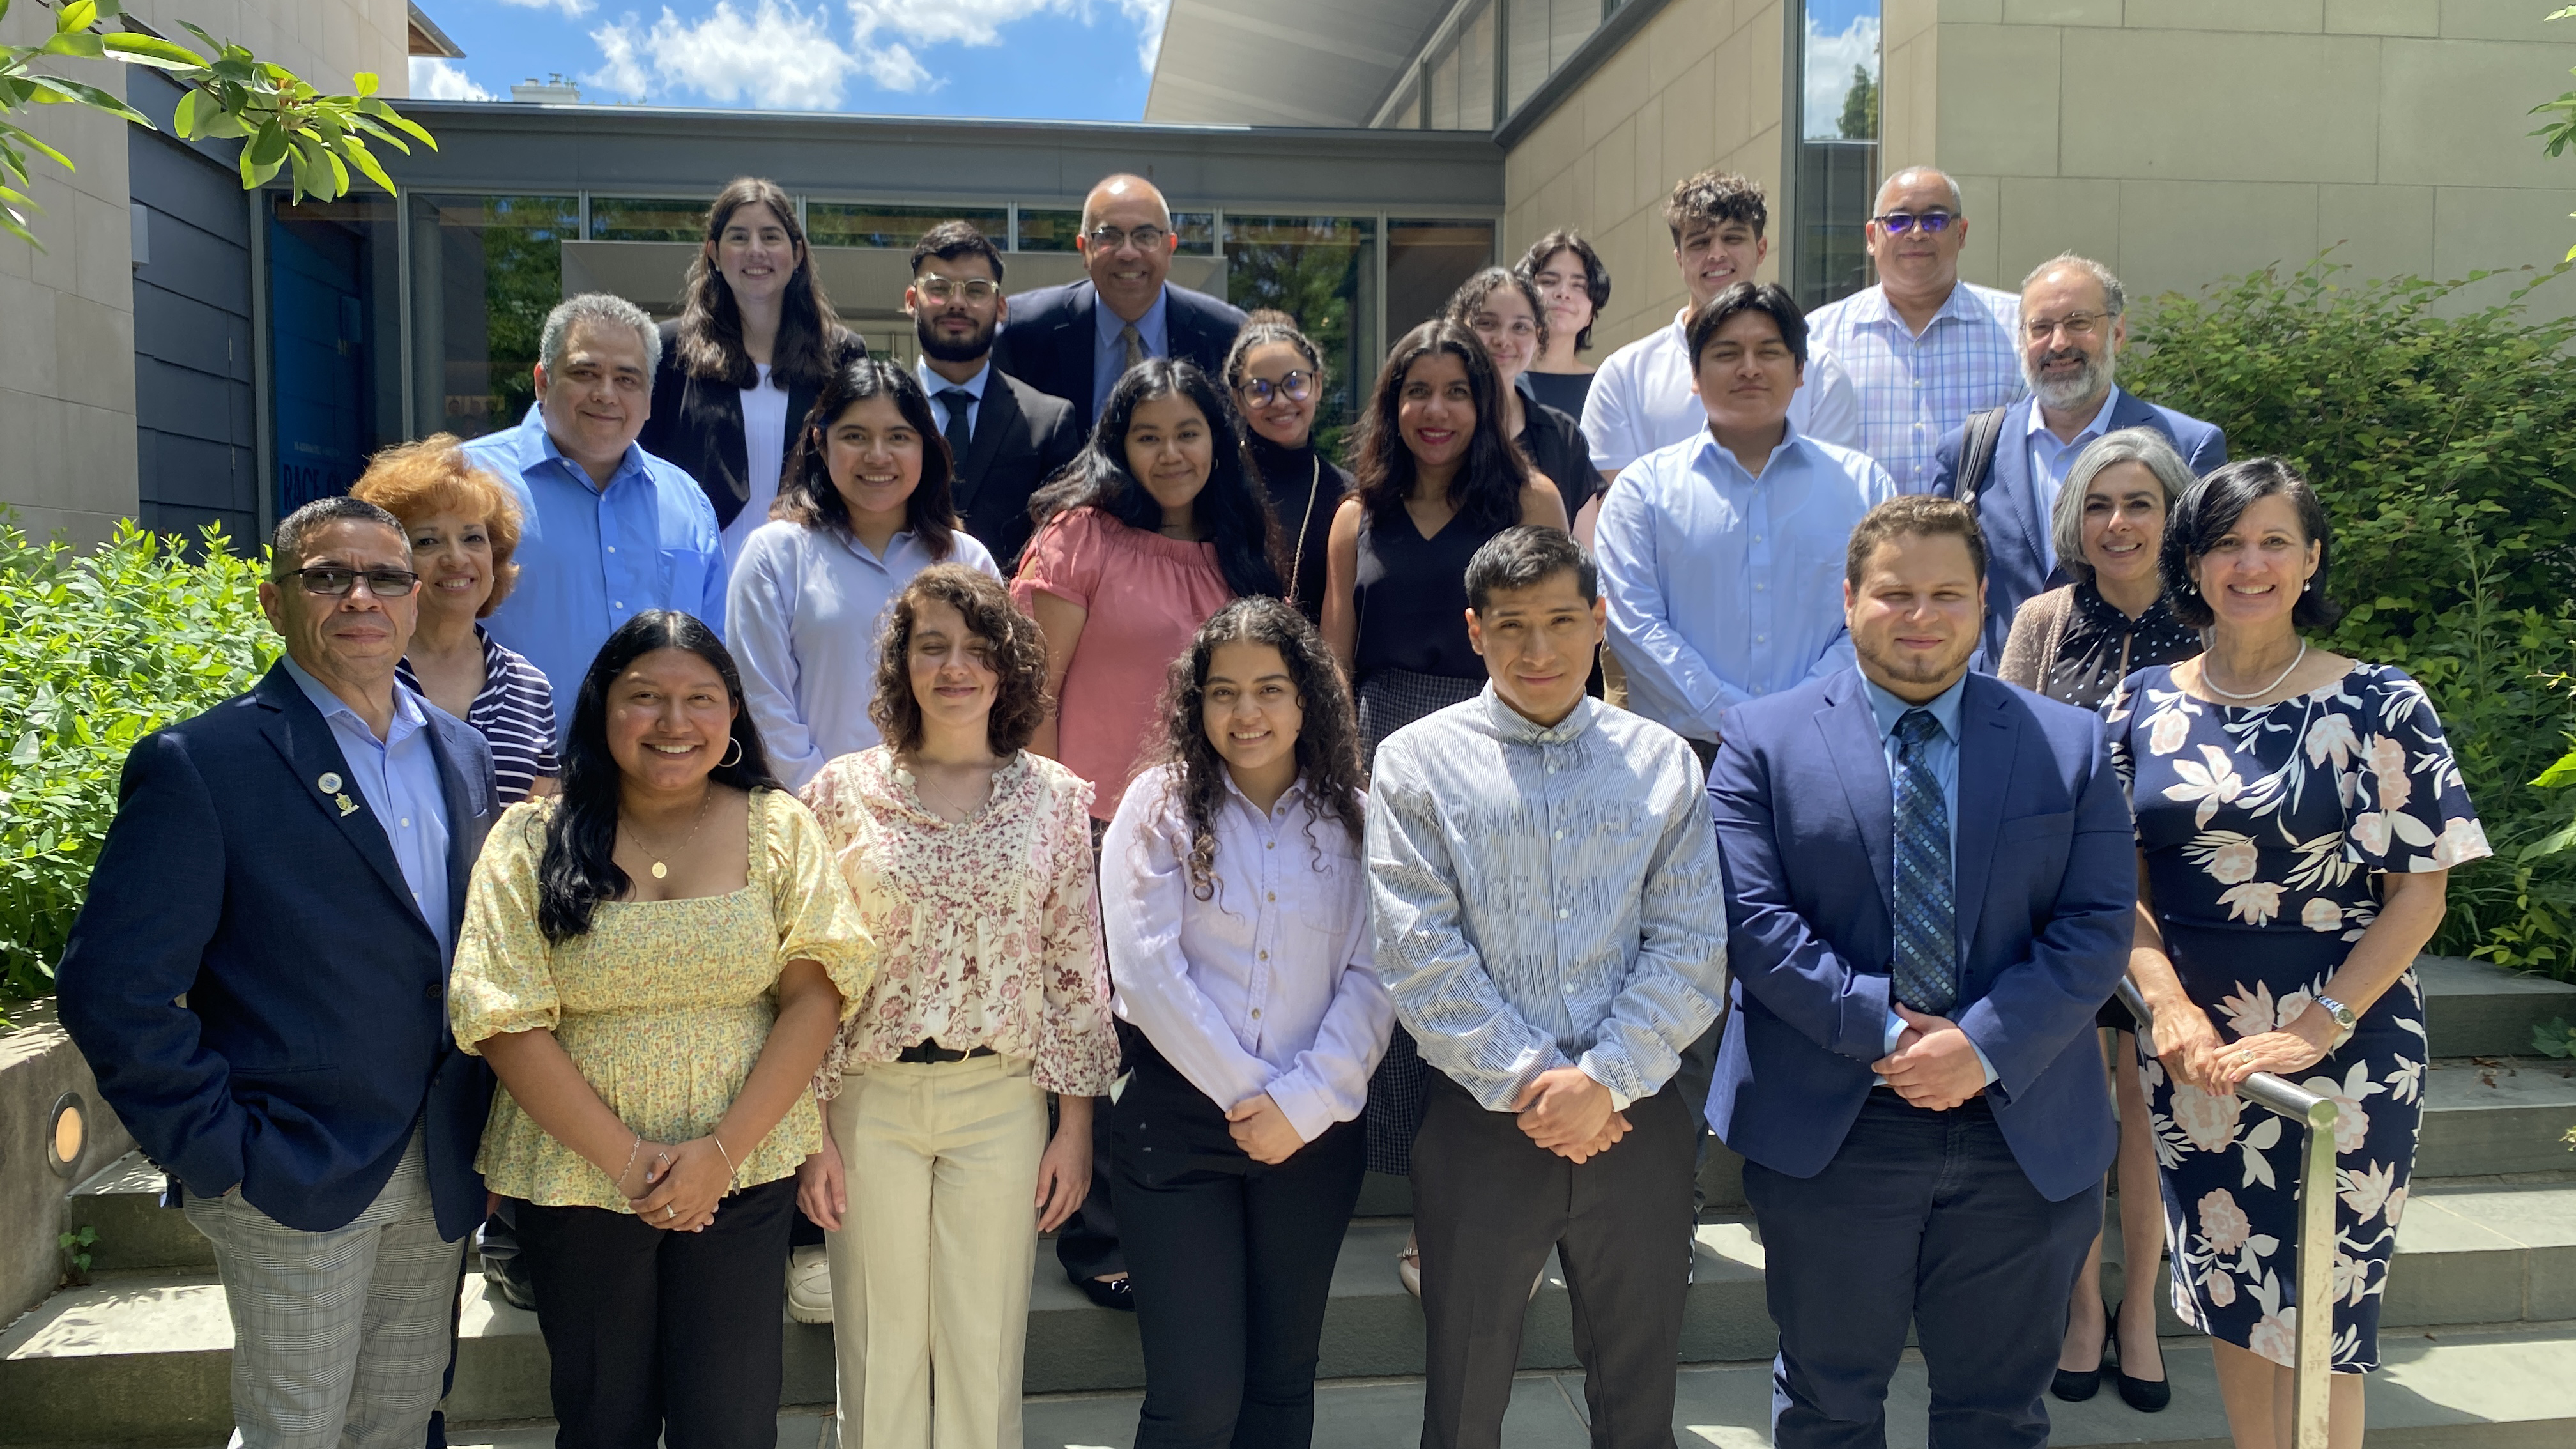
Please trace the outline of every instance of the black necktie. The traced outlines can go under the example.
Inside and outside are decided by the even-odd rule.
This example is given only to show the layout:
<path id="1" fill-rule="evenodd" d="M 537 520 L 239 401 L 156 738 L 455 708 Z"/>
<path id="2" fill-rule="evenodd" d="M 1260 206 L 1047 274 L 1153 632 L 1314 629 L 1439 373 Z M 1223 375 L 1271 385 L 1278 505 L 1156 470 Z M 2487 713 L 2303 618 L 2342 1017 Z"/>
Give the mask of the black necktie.
<path id="1" fill-rule="evenodd" d="M 975 400 L 973 394 L 963 388 L 949 387 L 934 395 L 947 411 L 947 421 L 944 434 L 952 456 L 952 471 L 962 471 L 971 440 L 970 409 Z"/>

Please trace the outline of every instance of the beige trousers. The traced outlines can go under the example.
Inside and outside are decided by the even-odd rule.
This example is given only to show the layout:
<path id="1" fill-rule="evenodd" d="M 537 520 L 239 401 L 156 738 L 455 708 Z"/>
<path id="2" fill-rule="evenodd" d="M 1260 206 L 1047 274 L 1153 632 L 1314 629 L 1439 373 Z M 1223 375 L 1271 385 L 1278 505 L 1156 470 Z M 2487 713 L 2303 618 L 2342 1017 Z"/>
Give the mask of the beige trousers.
<path id="1" fill-rule="evenodd" d="M 1028 1060 L 995 1056 L 943 1064 L 872 1064 L 850 1071 L 829 1108 L 829 1124 L 845 1166 L 849 1203 L 842 1230 L 826 1234 L 835 1324 L 841 1441 L 871 1449 L 1022 1449 L 1021 1397 L 1029 1296 L 1036 1244 L 1035 1189 L 1047 1131 L 1046 1094 L 1032 1083 Z"/>

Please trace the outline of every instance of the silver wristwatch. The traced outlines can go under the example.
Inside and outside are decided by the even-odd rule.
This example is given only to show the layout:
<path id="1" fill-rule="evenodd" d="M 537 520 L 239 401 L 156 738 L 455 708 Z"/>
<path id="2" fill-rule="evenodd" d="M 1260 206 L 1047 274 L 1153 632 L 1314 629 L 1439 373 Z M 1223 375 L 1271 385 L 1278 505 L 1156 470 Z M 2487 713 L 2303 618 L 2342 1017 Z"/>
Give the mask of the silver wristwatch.
<path id="1" fill-rule="evenodd" d="M 2357 1015 L 2351 1008 L 2329 996 L 2319 994 L 2313 998 L 2314 1004 L 2325 1012 L 2335 1022 L 2339 1032 L 2330 1047 L 2338 1046 L 2352 1035 L 2357 1025 Z"/>

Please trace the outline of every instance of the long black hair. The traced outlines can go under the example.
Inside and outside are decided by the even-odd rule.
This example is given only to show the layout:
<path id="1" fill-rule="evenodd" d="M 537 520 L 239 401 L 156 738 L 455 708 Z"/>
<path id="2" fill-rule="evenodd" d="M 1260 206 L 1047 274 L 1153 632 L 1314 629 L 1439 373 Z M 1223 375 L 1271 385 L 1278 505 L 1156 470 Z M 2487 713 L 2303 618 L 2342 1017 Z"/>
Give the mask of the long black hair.
<path id="1" fill-rule="evenodd" d="M 539 870 L 539 924 L 549 943 L 558 945 L 588 932 L 596 904 L 623 896 L 632 880 L 613 858 L 620 808 L 622 771 L 608 747 L 605 698 L 614 681 L 641 657 L 663 649 L 682 649 L 707 661 L 722 677 L 733 709 L 731 764 L 718 764 L 709 780 L 739 789 L 776 788 L 757 729 L 744 702 L 740 676 L 733 658 L 715 633 L 693 615 L 673 610 L 652 610 L 635 615 L 608 637 L 582 680 L 562 758 L 561 789 L 549 815 Z"/>
<path id="2" fill-rule="evenodd" d="M 1468 450 L 1447 491 L 1448 499 L 1473 532 L 1492 532 L 1521 522 L 1520 495 L 1534 476 L 1528 462 L 1504 433 L 1500 378 L 1481 340 L 1467 327 L 1442 317 L 1417 326 L 1395 345 L 1372 390 L 1371 402 L 1360 421 L 1353 450 L 1355 493 L 1372 525 L 1392 526 L 1406 518 L 1404 506 L 1416 480 L 1416 462 L 1402 435 L 1398 416 L 1407 375 L 1418 362 L 1432 355 L 1455 356 L 1464 367 L 1476 416 Z"/>
<path id="3" fill-rule="evenodd" d="M 814 269 L 810 248 L 791 199 L 779 185 L 765 178 L 738 177 L 720 191 L 708 210 L 701 245 L 687 271 L 677 344 L 683 369 L 693 378 L 751 389 L 759 383 L 758 369 L 743 346 L 741 310 L 711 256 L 734 213 L 746 204 L 762 204 L 779 220 L 794 253 L 795 266 L 784 291 L 781 321 L 773 346 L 772 380 L 782 387 L 821 381 L 844 330 Z"/>
<path id="4" fill-rule="evenodd" d="M 923 460 L 918 483 L 906 502 L 905 526 L 924 542 L 935 560 L 946 561 L 953 555 L 956 524 L 952 485 L 955 462 L 925 394 L 909 370 L 872 357 L 855 359 L 832 370 L 803 421 L 770 518 L 831 530 L 847 539 L 853 526 L 847 504 L 828 472 L 828 432 L 853 405 L 879 396 L 890 398 L 906 423 L 923 439 Z"/>
<path id="5" fill-rule="evenodd" d="M 1183 396 L 1201 411 L 1211 434 L 1212 471 L 1191 509 L 1200 537 L 1215 548 L 1220 573 L 1235 596 L 1280 595 L 1285 590 L 1278 564 L 1278 529 L 1264 494 L 1246 473 L 1243 461 L 1243 429 L 1222 390 L 1189 360 L 1156 357 L 1129 369 L 1114 387 L 1083 451 L 1030 502 L 1031 516 L 1040 532 L 1059 512 L 1093 507 L 1129 526 L 1155 534 L 1163 524 L 1161 507 L 1126 465 L 1125 444 L 1136 410 L 1144 403 L 1175 395 Z"/>
<path id="6" fill-rule="evenodd" d="M 1314 814 L 1336 819 L 1356 846 L 1363 832 L 1362 772 L 1354 707 L 1339 666 L 1316 629 L 1295 608 L 1272 597 L 1231 601 L 1199 628 L 1187 649 L 1170 664 L 1160 703 L 1164 737 L 1156 747 L 1153 762 L 1172 765 L 1165 789 L 1180 803 L 1191 841 L 1185 864 L 1194 896 L 1203 901 L 1212 899 L 1216 820 L 1226 796 L 1226 765 L 1208 735 L 1204 714 L 1207 680 L 1217 648 L 1238 642 L 1272 646 L 1282 658 L 1304 714 L 1294 747 L 1299 777 L 1315 801 Z"/>

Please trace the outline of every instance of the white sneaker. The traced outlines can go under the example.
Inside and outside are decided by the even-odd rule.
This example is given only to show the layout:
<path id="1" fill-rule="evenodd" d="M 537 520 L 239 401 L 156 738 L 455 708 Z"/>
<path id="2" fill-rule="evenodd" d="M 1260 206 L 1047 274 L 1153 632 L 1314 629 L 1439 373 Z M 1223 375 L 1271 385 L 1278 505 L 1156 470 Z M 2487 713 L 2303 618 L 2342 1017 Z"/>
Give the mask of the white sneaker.
<path id="1" fill-rule="evenodd" d="M 825 1246 L 813 1245 L 792 1249 L 786 1272 L 786 1313 L 789 1319 L 799 1323 L 828 1325 L 834 1322 L 830 1275 Z"/>

